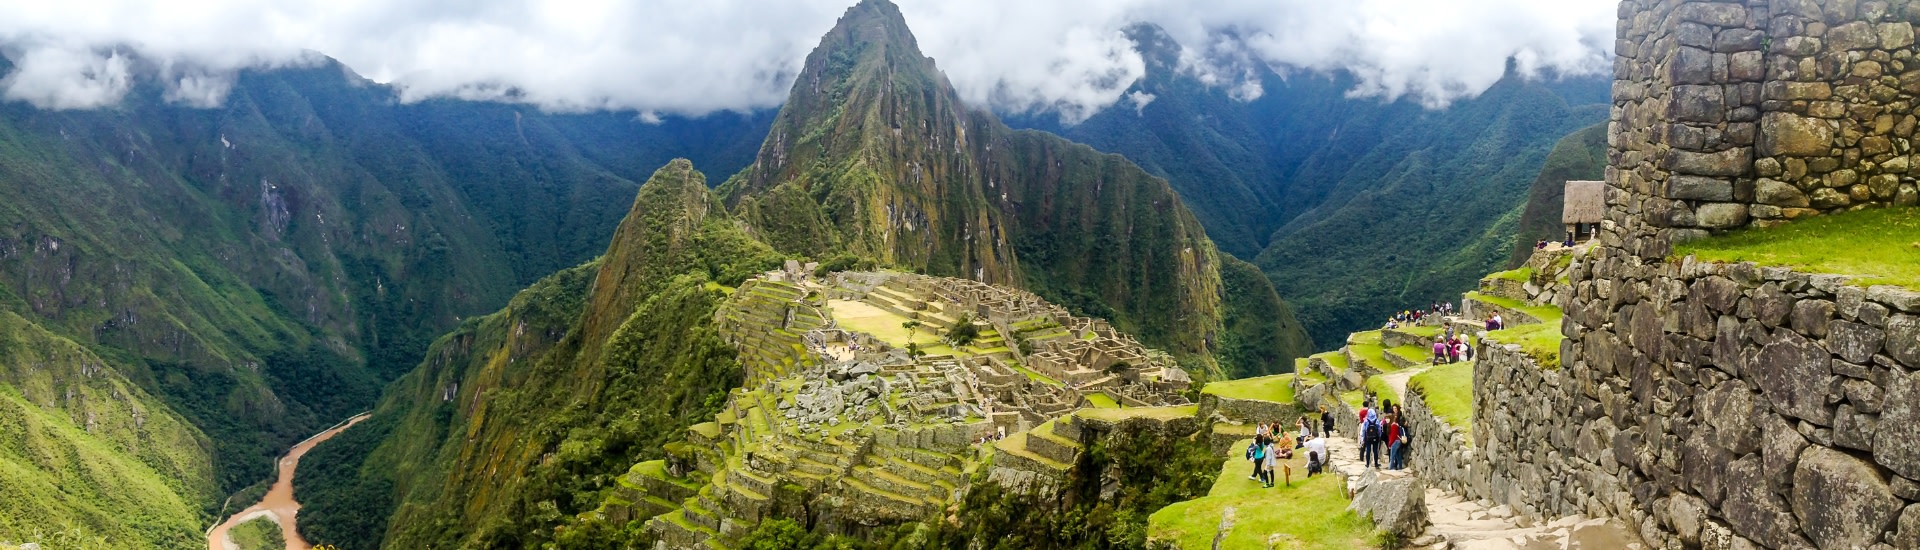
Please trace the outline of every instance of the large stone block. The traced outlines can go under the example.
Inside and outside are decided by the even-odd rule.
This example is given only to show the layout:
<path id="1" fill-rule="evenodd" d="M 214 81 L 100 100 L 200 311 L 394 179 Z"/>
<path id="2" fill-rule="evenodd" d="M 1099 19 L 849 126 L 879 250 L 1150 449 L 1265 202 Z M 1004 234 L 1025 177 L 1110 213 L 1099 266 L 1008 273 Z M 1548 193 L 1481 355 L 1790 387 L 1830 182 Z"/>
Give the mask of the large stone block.
<path id="1" fill-rule="evenodd" d="M 1886 390 L 1879 423 L 1876 430 L 1878 439 L 1873 460 L 1906 478 L 1920 478 L 1920 381 L 1915 378 L 1920 375 L 1903 373 L 1888 376 L 1883 384 Z"/>
<path id="2" fill-rule="evenodd" d="M 1695 209 L 1695 220 L 1699 227 L 1718 229 L 1725 229 L 1739 227 L 1745 225 L 1749 219 L 1748 210 L 1748 205 L 1740 203 L 1730 203 L 1721 202 L 1702 204 Z"/>
<path id="3" fill-rule="evenodd" d="M 1826 46 L 1831 51 L 1861 50 L 1874 48 L 1880 44 L 1880 38 L 1872 24 L 1861 21 L 1856 21 L 1830 28 L 1825 37 Z"/>
<path id="4" fill-rule="evenodd" d="M 1700 422 L 1713 427 L 1716 443 L 1735 456 L 1742 456 L 1758 450 L 1761 442 L 1759 427 L 1754 423 L 1757 397 L 1744 381 L 1730 378 L 1701 396 L 1697 403 Z"/>
<path id="5" fill-rule="evenodd" d="M 1725 120 L 1726 104 L 1722 87 L 1717 85 L 1682 85 L 1673 88 L 1668 114 L 1670 120 L 1680 122 L 1719 123 Z"/>
<path id="6" fill-rule="evenodd" d="M 1760 138 L 1758 142 L 1759 154 L 1766 156 L 1784 156 L 1807 157 L 1823 156 L 1830 153 L 1837 133 L 1831 122 L 1784 112 L 1770 112 L 1762 117 Z"/>
<path id="7" fill-rule="evenodd" d="M 1747 8 L 1743 4 L 1729 3 L 1689 2 L 1674 8 L 1673 15 L 1683 21 L 1725 28 L 1746 26 L 1749 19 Z"/>
<path id="8" fill-rule="evenodd" d="M 1886 336 L 1884 347 L 1887 354 L 1910 368 L 1920 369 L 1920 317 L 1901 314 L 1889 317 L 1886 324 Z"/>
<path id="9" fill-rule="evenodd" d="M 1728 494 L 1721 513 L 1735 533 L 1772 548 L 1784 548 L 1801 540 L 1794 530 L 1795 520 L 1784 500 L 1767 489 L 1757 457 L 1750 457 L 1727 464 L 1726 471 Z"/>
<path id="10" fill-rule="evenodd" d="M 1687 175 L 1731 177 L 1744 176 L 1751 170 L 1753 149 L 1743 147 L 1718 152 L 1706 153 L 1674 149 L 1669 151 L 1667 158 L 1668 168 L 1676 174 Z"/>
<path id="11" fill-rule="evenodd" d="M 1831 373 L 1831 356 L 1820 345 L 1791 330 L 1775 330 L 1772 342 L 1763 347 L 1759 356 L 1751 366 L 1754 380 L 1777 412 L 1824 426 L 1830 424 L 1832 411 L 1826 404 L 1826 392 Z"/>
<path id="12" fill-rule="evenodd" d="M 1841 320 L 1830 322 L 1828 329 L 1828 348 L 1847 362 L 1865 363 L 1870 361 L 1873 355 L 1879 351 L 1885 338 L 1884 332 L 1869 325 Z"/>
<path id="13" fill-rule="evenodd" d="M 1733 199 L 1733 186 L 1731 182 L 1724 179 L 1694 176 L 1674 176 L 1668 179 L 1666 198 L 1688 200 L 1729 201 Z"/>
<path id="14" fill-rule="evenodd" d="M 1756 200 L 1763 204 L 1785 207 L 1807 207 L 1810 203 L 1806 194 L 1793 185 L 1778 180 L 1763 178 L 1756 182 Z"/>
<path id="15" fill-rule="evenodd" d="M 1882 534 L 1890 528 L 1905 504 L 1892 493 L 1884 473 L 1872 464 L 1844 453 L 1823 447 L 1811 447 L 1800 457 L 1794 477 L 1793 509 L 1805 534 L 1822 548 L 1830 550 L 1864 548 L 1880 540 Z"/>

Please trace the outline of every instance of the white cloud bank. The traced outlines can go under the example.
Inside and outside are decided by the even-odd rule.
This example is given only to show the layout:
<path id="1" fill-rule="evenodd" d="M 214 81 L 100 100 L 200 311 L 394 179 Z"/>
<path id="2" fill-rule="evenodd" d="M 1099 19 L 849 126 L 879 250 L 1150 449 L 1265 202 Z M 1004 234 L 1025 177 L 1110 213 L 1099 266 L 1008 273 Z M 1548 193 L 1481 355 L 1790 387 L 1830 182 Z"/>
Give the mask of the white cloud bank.
<path id="1" fill-rule="evenodd" d="M 634 110 L 651 117 L 770 107 L 781 103 L 804 58 L 851 0 L 60 0 L 0 0 L 0 50 L 17 65 L 0 83 L 0 97 L 51 109 L 85 109 L 117 104 L 138 77 L 161 81 L 169 101 L 202 108 L 220 105 L 240 69 L 313 64 L 315 51 L 335 58 L 366 77 L 395 85 L 407 100 L 444 96 L 534 104 L 549 110 Z M 925 52 L 936 59 L 966 100 L 1010 111 L 1052 111 L 1073 122 L 1120 102 L 1147 67 L 1121 30 L 1140 21 L 1159 25 L 1188 49 L 1185 69 L 1248 100 L 1259 95 L 1258 83 L 1246 81 L 1248 64 L 1262 63 L 1283 71 L 1350 71 L 1361 79 L 1355 95 L 1393 99 L 1409 95 L 1435 107 L 1479 93 L 1503 75 L 1509 57 L 1526 69 L 1585 75 L 1606 70 L 1610 61 L 1616 2 L 1604 0 L 899 0 Z M 1143 97 L 1132 97 L 1122 108 L 1144 107 Z"/>

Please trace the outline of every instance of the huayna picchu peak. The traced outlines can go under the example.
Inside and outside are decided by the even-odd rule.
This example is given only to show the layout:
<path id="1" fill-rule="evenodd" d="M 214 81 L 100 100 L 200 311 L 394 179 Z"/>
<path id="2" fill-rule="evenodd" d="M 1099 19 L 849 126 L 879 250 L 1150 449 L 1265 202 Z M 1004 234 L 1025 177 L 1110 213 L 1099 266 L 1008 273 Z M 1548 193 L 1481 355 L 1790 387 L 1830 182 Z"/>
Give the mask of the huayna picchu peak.
<path id="1" fill-rule="evenodd" d="M 897 7 L 885 1 L 868 1 L 851 8 L 813 51 L 753 165 L 720 188 L 727 201 L 753 233 L 784 253 L 828 257 L 841 253 L 869 257 L 898 268 L 1022 287 L 1076 310 L 1112 320 L 1116 326 L 1168 350 L 1213 375 L 1275 373 L 1312 346 L 1264 277 L 1239 276 L 1232 292 L 1222 282 L 1223 272 L 1258 272 L 1218 250 L 1169 184 L 1123 159 L 1045 133 L 1011 130 L 990 113 L 964 105 L 934 63 L 920 52 Z"/>

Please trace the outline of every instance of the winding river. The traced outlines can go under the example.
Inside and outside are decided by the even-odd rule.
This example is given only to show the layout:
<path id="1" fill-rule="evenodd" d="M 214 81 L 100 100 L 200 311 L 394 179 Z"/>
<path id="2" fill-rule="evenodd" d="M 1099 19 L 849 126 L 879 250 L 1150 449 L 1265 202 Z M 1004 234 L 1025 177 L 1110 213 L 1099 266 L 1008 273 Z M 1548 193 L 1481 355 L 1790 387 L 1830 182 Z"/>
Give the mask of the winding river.
<path id="1" fill-rule="evenodd" d="M 311 545 L 298 533 L 296 519 L 300 505 L 294 498 L 292 484 L 296 468 L 301 457 L 318 444 L 332 437 L 369 417 L 371 413 L 363 413 L 295 445 L 278 463 L 278 478 L 261 501 L 235 514 L 208 532 L 209 550 L 238 550 L 238 546 L 231 540 L 228 534 L 231 528 L 247 521 L 264 516 L 274 520 L 282 527 L 286 550 L 311 550 Z"/>

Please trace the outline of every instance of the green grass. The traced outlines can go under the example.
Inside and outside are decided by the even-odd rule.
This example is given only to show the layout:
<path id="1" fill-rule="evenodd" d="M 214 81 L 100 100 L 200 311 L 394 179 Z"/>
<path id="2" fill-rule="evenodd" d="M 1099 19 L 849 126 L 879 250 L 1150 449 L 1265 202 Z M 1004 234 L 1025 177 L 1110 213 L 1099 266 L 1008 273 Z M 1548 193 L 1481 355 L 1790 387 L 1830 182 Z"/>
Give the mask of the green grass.
<path id="1" fill-rule="evenodd" d="M 1374 376 L 1368 378 L 1363 385 L 1364 389 L 1374 393 L 1378 398 L 1383 400 L 1390 399 L 1398 403 L 1401 399 L 1387 383 L 1379 376 Z"/>
<path id="2" fill-rule="evenodd" d="M 1062 383 L 1050 377 L 1027 368 L 1016 364 L 1013 368 L 1026 376 L 1031 380 L 1053 386 L 1062 386 Z"/>
<path id="3" fill-rule="evenodd" d="M 1474 362 L 1461 362 L 1436 366 L 1411 378 L 1408 384 L 1409 391 L 1420 391 L 1424 401 L 1437 417 L 1467 434 L 1470 443 L 1472 428 L 1472 393 Z"/>
<path id="4" fill-rule="evenodd" d="M 1376 331 L 1359 332 L 1351 334 L 1347 340 L 1348 344 L 1372 344 L 1376 345 L 1381 343 L 1382 336 L 1381 331 Z"/>
<path id="5" fill-rule="evenodd" d="M 1920 291 L 1920 208 L 1881 208 L 1814 217 L 1771 228 L 1735 231 L 1723 236 L 1676 245 L 1675 254 L 1680 256 L 1693 255 L 1704 261 L 1726 262 L 1753 262 L 1764 265 L 1787 267 L 1802 271 L 1856 276 L 1858 285 L 1894 285 Z"/>
<path id="6" fill-rule="evenodd" d="M 1422 337 L 1427 339 L 1431 339 L 1438 336 L 1443 332 L 1444 328 L 1439 325 L 1423 325 L 1403 327 L 1395 330 L 1399 332 Z"/>
<path id="7" fill-rule="evenodd" d="M 1338 351 L 1331 351 L 1311 356 L 1313 357 L 1323 359 L 1333 366 L 1336 371 L 1346 371 L 1350 366 L 1347 357 L 1342 353 Z"/>
<path id="8" fill-rule="evenodd" d="M 1430 363 L 1432 360 L 1432 350 L 1428 347 L 1417 345 L 1407 345 L 1390 349 L 1389 352 L 1417 363 Z"/>
<path id="9" fill-rule="evenodd" d="M 1119 408 L 1122 406 L 1110 396 L 1103 392 L 1094 392 L 1085 395 L 1086 399 L 1096 408 Z"/>
<path id="10" fill-rule="evenodd" d="M 1565 315 L 1558 307 L 1550 306 L 1534 306 L 1521 301 L 1475 292 L 1468 292 L 1465 297 L 1481 302 L 1523 312 L 1541 320 L 1545 323 L 1556 323 Z"/>
<path id="11" fill-rule="evenodd" d="M 1319 372 L 1314 370 L 1304 370 L 1296 373 L 1296 376 L 1303 380 L 1305 385 L 1310 386 L 1319 384 L 1327 381 L 1327 378 Z"/>
<path id="12" fill-rule="evenodd" d="M 1491 280 L 1496 279 L 1523 282 L 1530 280 L 1534 271 L 1531 267 L 1523 267 L 1521 268 L 1494 273 L 1487 276 L 1482 280 Z"/>
<path id="13" fill-rule="evenodd" d="M 1507 344 L 1517 344 L 1544 369 L 1555 370 L 1560 369 L 1560 344 L 1563 339 L 1561 321 L 1556 320 L 1550 323 L 1525 325 L 1488 333 L 1487 337 L 1494 341 Z"/>
<path id="14" fill-rule="evenodd" d="M 1083 409 L 1077 411 L 1073 414 L 1081 418 L 1115 422 L 1132 418 L 1148 418 L 1162 420 L 1170 420 L 1180 418 L 1191 417 L 1197 414 L 1198 409 L 1197 405 L 1185 405 L 1183 406 L 1157 407 L 1105 408 Z"/>
<path id="15" fill-rule="evenodd" d="M 1356 410 L 1363 406 L 1365 396 L 1363 390 L 1352 390 L 1339 395 L 1340 400 L 1344 402 Z"/>
<path id="16" fill-rule="evenodd" d="M 1269 535 L 1277 534 L 1292 539 L 1278 547 L 1317 550 L 1343 550 L 1374 547 L 1372 522 L 1345 510 L 1348 503 L 1339 480 L 1329 474 L 1304 479 L 1304 453 L 1292 461 L 1295 476 L 1291 486 L 1280 484 L 1267 489 L 1246 478 L 1247 463 L 1234 457 L 1223 461 L 1220 473 L 1208 495 L 1198 499 L 1172 504 L 1152 514 L 1149 520 L 1149 536 L 1158 540 L 1169 540 L 1184 549 L 1210 549 L 1223 515 L 1228 506 L 1235 509 L 1235 523 L 1222 548 L 1266 548 Z M 1233 454 L 1242 449 L 1252 440 L 1242 440 L 1231 447 Z"/>
<path id="17" fill-rule="evenodd" d="M 1295 399 L 1292 383 L 1294 379 L 1293 373 L 1261 377 L 1209 383 L 1202 389 L 1202 393 L 1232 399 L 1269 401 L 1279 403 L 1293 403 Z"/>
<path id="18" fill-rule="evenodd" d="M 263 516 L 243 523 L 228 530 L 230 538 L 240 550 L 285 550 L 286 546 L 283 531 L 280 525 L 271 518 Z"/>
<path id="19" fill-rule="evenodd" d="M 1400 369 L 1384 357 L 1385 349 L 1376 343 L 1373 344 L 1351 344 L 1347 347 L 1364 362 L 1381 372 L 1394 372 Z"/>

